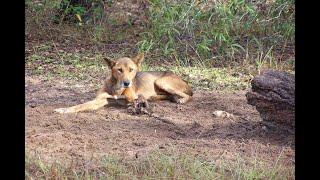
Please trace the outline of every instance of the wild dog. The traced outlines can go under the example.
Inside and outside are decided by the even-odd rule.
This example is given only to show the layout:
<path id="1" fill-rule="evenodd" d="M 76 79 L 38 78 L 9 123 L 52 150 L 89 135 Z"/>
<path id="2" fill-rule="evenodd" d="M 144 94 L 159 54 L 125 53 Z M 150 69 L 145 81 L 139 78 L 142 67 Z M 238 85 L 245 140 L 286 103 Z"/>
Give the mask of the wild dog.
<path id="1" fill-rule="evenodd" d="M 124 57 L 116 60 L 112 60 L 109 58 L 103 58 L 111 71 L 110 76 L 106 78 L 104 84 L 100 90 L 99 90 L 95 99 L 88 102 L 70 107 L 54 109 L 56 112 L 63 113 L 73 113 L 96 110 L 108 104 L 108 99 L 115 99 L 124 98 L 127 103 L 132 103 L 140 97 L 148 101 L 165 100 L 172 100 L 177 103 L 184 104 L 192 99 L 193 92 L 190 86 L 182 79 L 171 71 L 139 71 L 141 64 L 144 59 L 144 54 L 142 53 L 132 58 Z"/>

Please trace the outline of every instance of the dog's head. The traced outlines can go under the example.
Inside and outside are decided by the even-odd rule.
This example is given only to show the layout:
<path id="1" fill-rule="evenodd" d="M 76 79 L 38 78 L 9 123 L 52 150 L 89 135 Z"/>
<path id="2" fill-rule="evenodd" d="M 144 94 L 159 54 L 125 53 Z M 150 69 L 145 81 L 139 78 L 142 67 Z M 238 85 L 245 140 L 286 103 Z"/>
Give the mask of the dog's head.
<path id="1" fill-rule="evenodd" d="M 137 57 L 132 58 L 124 57 L 125 58 L 120 58 L 116 60 L 112 60 L 108 58 L 104 58 L 104 59 L 111 71 L 112 78 L 116 81 L 116 89 L 120 89 L 127 88 L 131 87 L 134 77 L 135 79 L 136 74 L 139 70 L 141 63 L 144 59 L 144 55 L 145 54 L 141 53 L 136 56 Z"/>

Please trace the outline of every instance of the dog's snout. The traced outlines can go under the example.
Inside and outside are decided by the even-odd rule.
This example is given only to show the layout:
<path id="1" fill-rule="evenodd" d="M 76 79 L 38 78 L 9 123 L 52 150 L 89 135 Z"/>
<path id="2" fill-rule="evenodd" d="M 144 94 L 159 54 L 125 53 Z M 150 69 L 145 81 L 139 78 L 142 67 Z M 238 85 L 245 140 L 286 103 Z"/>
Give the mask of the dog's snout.
<path id="1" fill-rule="evenodd" d="M 123 83 L 125 87 L 129 87 L 130 83 L 130 81 L 124 81 Z"/>

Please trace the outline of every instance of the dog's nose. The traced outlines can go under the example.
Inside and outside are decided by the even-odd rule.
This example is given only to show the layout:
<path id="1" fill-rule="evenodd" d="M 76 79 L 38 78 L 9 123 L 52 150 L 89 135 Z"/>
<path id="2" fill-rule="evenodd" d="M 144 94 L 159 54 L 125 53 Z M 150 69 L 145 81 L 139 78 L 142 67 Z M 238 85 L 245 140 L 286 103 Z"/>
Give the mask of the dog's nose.
<path id="1" fill-rule="evenodd" d="M 130 85 L 130 81 L 124 81 L 123 83 L 125 87 L 128 87 Z"/>

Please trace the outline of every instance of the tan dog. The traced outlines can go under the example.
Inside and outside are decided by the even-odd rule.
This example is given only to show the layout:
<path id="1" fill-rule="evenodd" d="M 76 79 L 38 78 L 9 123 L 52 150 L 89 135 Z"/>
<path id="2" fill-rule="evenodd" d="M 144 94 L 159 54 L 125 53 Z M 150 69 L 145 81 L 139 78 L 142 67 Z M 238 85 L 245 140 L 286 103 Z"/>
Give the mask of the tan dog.
<path id="1" fill-rule="evenodd" d="M 108 104 L 107 98 L 117 99 L 120 98 L 125 98 L 129 104 L 141 97 L 146 100 L 173 100 L 178 103 L 185 103 L 191 100 L 193 93 L 191 87 L 183 80 L 172 72 L 167 71 L 163 72 L 161 71 L 139 72 L 139 70 L 141 63 L 144 59 L 144 54 L 140 54 L 133 58 L 124 57 L 114 61 L 107 58 L 104 59 L 111 70 L 111 75 L 105 82 L 103 86 L 99 91 L 95 99 L 91 101 L 78 105 L 66 108 L 61 108 L 55 109 L 56 112 L 63 113 L 74 113 L 91 110 L 96 110 Z"/>

